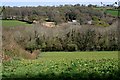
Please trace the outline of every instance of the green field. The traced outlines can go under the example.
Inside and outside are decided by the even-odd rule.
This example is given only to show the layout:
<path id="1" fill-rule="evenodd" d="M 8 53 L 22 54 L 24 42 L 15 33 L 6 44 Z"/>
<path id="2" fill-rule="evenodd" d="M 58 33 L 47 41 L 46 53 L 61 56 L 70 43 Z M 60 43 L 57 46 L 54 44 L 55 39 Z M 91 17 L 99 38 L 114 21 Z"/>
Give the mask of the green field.
<path id="1" fill-rule="evenodd" d="M 93 60 L 106 59 L 110 59 L 114 58 L 117 59 L 118 57 L 118 52 L 116 51 L 103 51 L 105 52 L 101 51 L 97 51 L 93 52 L 92 51 L 90 52 L 43 52 L 41 53 L 39 58 L 37 58 L 41 60 L 39 61 L 43 60 L 44 61 L 55 60 L 55 61 L 64 59 L 65 60 L 70 60 L 68 61 L 72 60 L 77 59 L 92 60 L 95 59 Z"/>
<path id="2" fill-rule="evenodd" d="M 2 20 L 2 26 L 5 27 L 11 27 L 24 26 L 32 26 L 32 24 L 28 24 L 28 23 L 15 20 Z"/>
<path id="3" fill-rule="evenodd" d="M 94 9 L 102 11 L 107 13 L 108 14 L 112 15 L 113 16 L 118 16 L 118 10 L 113 9 L 101 8 L 94 8 Z"/>
<path id="4" fill-rule="evenodd" d="M 27 80 L 26 78 L 39 78 L 39 80 L 97 80 L 95 79 L 104 80 L 116 80 L 120 79 L 119 75 L 116 75 L 119 73 L 118 68 L 118 52 L 116 51 L 106 51 L 102 52 L 103 51 L 99 52 L 43 52 L 39 55 L 38 59 L 34 60 L 24 60 L 26 59 L 18 60 L 13 60 L 9 62 L 4 62 L 3 65 L 3 72 L 2 77 L 3 75 L 4 80 L 9 80 L 6 78 L 13 78 L 10 80 L 14 80 L 16 78 L 25 78 L 23 79 L 21 80 Z"/>
<path id="5" fill-rule="evenodd" d="M 106 13 L 110 14 L 114 16 L 118 16 L 118 10 L 106 10 Z"/>

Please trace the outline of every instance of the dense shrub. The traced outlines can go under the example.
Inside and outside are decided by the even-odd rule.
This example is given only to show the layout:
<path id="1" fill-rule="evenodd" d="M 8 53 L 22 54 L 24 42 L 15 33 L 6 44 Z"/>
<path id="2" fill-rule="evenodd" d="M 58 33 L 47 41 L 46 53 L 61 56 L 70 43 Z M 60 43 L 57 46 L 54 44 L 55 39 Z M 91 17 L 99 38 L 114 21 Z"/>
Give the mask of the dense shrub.
<path id="1" fill-rule="evenodd" d="M 33 52 L 36 48 L 37 50 L 38 46 L 35 41 L 31 41 L 27 43 L 25 47 L 25 49 L 31 52 Z"/>
<path id="2" fill-rule="evenodd" d="M 77 45 L 75 44 L 67 44 L 67 50 L 70 51 L 77 51 L 78 49 Z"/>
<path id="3" fill-rule="evenodd" d="M 34 27 L 16 27 L 10 30 L 12 32 L 14 40 L 11 38 L 12 40 L 18 43 L 22 48 L 27 50 L 31 52 L 37 49 L 41 49 L 43 51 L 94 51 L 92 50 L 99 51 L 104 50 L 108 51 L 109 50 L 113 51 L 118 49 L 118 42 L 117 27 L 116 23 L 108 27 L 96 27 L 92 25 L 86 25 L 82 26 L 77 24 L 76 25 L 72 24 L 67 24 L 63 26 L 65 27 L 61 27 L 49 28 L 45 27 L 39 24 L 40 25 L 34 25 Z M 9 43 L 8 44 L 5 42 L 9 42 L 6 36 L 9 37 L 6 35 L 7 34 L 3 35 L 5 40 L 3 40 L 4 44 L 4 46 L 7 45 L 9 45 Z"/>

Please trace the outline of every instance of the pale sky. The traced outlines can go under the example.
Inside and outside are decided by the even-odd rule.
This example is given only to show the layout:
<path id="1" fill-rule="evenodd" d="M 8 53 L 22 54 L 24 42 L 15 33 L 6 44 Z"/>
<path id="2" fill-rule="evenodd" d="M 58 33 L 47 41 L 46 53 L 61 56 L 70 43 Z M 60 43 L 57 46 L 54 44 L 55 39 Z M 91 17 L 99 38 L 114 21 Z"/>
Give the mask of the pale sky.
<path id="1" fill-rule="evenodd" d="M 100 5 L 101 2 L 104 2 L 104 4 L 111 4 L 118 1 L 119 0 L 0 0 L 0 6 L 4 5 L 7 6 L 36 6 L 40 5 L 45 6 L 60 5 L 69 4 L 79 4 L 77 3 L 87 5 L 89 4 Z"/>
<path id="2" fill-rule="evenodd" d="M 0 0 L 0 2 L 114 2 L 119 0 Z"/>

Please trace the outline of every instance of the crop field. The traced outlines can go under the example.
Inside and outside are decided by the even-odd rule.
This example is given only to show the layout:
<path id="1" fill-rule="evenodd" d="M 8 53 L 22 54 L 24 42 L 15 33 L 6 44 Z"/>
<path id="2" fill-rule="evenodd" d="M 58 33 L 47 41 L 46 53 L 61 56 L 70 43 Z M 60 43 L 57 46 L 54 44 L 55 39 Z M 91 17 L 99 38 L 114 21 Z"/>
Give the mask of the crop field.
<path id="1" fill-rule="evenodd" d="M 3 80 L 8 80 L 8 78 L 13 78 L 10 80 L 14 80 L 16 78 L 23 78 L 27 80 L 27 78 L 38 78 L 41 80 L 78 80 L 93 80 L 97 79 L 101 80 L 105 79 L 104 80 L 108 79 L 111 80 L 119 80 L 120 78 L 118 74 L 119 73 L 118 68 L 118 52 L 116 51 L 102 51 L 98 52 L 43 52 L 39 55 L 38 59 L 32 60 L 19 59 L 13 60 L 9 62 L 4 62 L 3 65 L 3 72 L 2 77 L 3 75 Z"/>
<path id="2" fill-rule="evenodd" d="M 32 24 L 28 24 L 28 23 L 15 20 L 2 20 L 2 26 L 5 27 L 11 27 L 24 26 L 32 26 Z"/>

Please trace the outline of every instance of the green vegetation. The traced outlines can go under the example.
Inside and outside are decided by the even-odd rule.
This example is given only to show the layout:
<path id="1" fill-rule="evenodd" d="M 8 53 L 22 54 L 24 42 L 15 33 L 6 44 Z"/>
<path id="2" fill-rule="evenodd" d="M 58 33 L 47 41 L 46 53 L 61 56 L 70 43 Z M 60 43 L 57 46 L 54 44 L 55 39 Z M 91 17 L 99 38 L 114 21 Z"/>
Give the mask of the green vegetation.
<path id="1" fill-rule="evenodd" d="M 113 16 L 118 16 L 118 10 L 116 9 L 110 9 L 104 8 L 98 7 L 100 8 L 94 8 L 94 9 L 102 11 Z"/>
<path id="2" fill-rule="evenodd" d="M 11 80 L 13 80 L 16 78 L 38 78 L 44 80 L 52 79 L 53 80 L 68 80 L 66 79 L 75 80 L 83 79 L 88 80 L 98 79 L 101 80 L 106 79 L 113 80 L 117 80 L 119 79 L 118 72 L 118 67 L 117 52 L 112 52 L 106 51 L 108 52 L 49 52 L 41 53 L 41 54 L 38 59 L 34 60 L 14 60 L 10 62 L 4 62 L 3 65 L 4 66 L 3 71 L 3 80 L 8 80 L 5 78 L 14 78 Z"/>
<path id="3" fill-rule="evenodd" d="M 109 24 L 104 21 L 106 20 L 101 20 L 101 19 L 95 16 L 93 16 L 92 20 L 93 18 L 93 23 L 91 23 L 97 26 L 107 27 L 110 26 Z"/>
<path id="4" fill-rule="evenodd" d="M 72 22 L 73 20 L 77 20 L 81 25 L 84 24 L 88 23 L 86 22 L 92 19 L 91 18 L 92 16 L 96 16 L 100 18 L 104 18 L 103 15 L 104 14 L 100 11 L 99 11 L 87 6 L 73 5 L 63 5 L 61 6 L 46 6 L 30 7 L 8 7 L 6 6 L 4 11 L 3 14 L 4 12 L 3 19 L 5 19 L 6 20 L 11 18 L 13 19 L 20 20 L 24 20 L 30 22 L 35 20 L 41 22 L 47 21 L 50 22 L 55 22 L 56 25 L 59 24 L 67 22 Z M 11 12 L 13 13 L 8 13 Z"/>
<path id="5" fill-rule="evenodd" d="M 5 27 L 11 27 L 24 26 L 32 26 L 32 24 L 28 24 L 28 23 L 15 20 L 2 20 L 2 26 Z"/>
<path id="6" fill-rule="evenodd" d="M 62 59 L 67 60 L 73 60 L 77 58 L 77 59 L 90 60 L 94 60 L 92 59 L 96 60 L 103 59 L 103 58 L 106 59 L 110 59 L 114 58 L 117 59 L 118 57 L 118 51 L 92 51 L 86 52 L 88 51 L 84 52 L 44 52 L 41 54 L 40 55 L 40 61 L 45 61 L 54 60 L 55 61 L 60 60 L 64 60 Z"/>
<path id="7" fill-rule="evenodd" d="M 105 11 L 107 13 L 113 16 L 118 16 L 118 10 L 115 10 L 109 9 Z"/>
<path id="8" fill-rule="evenodd" d="M 39 80 L 120 80 L 119 74 L 120 72 L 118 68 L 118 41 L 118 35 L 116 34 L 117 26 L 116 28 L 117 23 L 115 22 L 117 17 L 112 17 L 117 15 L 117 10 L 109 10 L 106 8 L 98 8 L 94 9 L 93 5 L 86 6 L 76 5 L 71 5 L 49 6 L 26 7 L 5 7 L 2 18 L 3 18 L 2 23 L 4 31 L 2 35 L 3 49 L 2 59 L 3 59 L 3 74 L 0 74 L 3 76 L 3 80 L 10 80 L 7 78 L 11 78 L 13 80 L 16 78 L 29 78 L 39 78 Z M 48 28 L 46 22 L 55 23 L 56 26 L 52 28 Z M 24 27 L 26 26 L 32 26 L 30 27 Z M 47 24 L 50 25 L 52 24 Z"/>
<path id="9" fill-rule="evenodd" d="M 107 10 L 104 8 L 100 7 L 96 7 L 93 9 L 100 10 Z"/>

